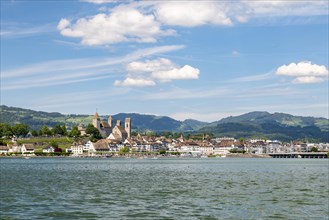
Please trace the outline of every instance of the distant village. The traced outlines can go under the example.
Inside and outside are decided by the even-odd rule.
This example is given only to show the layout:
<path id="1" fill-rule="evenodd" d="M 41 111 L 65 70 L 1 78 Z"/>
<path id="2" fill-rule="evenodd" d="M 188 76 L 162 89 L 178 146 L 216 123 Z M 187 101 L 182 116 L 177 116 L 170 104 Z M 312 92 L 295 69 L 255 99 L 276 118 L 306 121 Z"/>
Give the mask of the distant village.
<path id="1" fill-rule="evenodd" d="M 183 134 L 177 138 L 161 136 L 151 136 L 138 134 L 132 137 L 131 124 L 132 122 L 130 118 L 126 118 L 123 124 L 119 119 L 114 124 L 111 116 L 109 116 L 107 121 L 101 120 L 97 112 L 96 112 L 93 119 L 92 124 L 104 138 L 95 142 L 85 139 L 76 141 L 64 150 L 66 154 L 75 157 L 104 157 L 129 155 L 141 155 L 145 154 L 154 155 L 164 155 L 172 157 L 224 157 L 238 154 L 241 155 L 247 155 L 254 157 L 265 155 L 269 155 L 275 157 L 305 157 L 328 158 L 329 143 L 306 143 L 298 141 L 287 143 L 283 143 L 278 140 L 250 139 L 249 140 L 241 139 L 237 139 L 230 137 L 212 138 L 208 135 L 204 134 L 200 140 L 197 140 L 185 138 Z M 38 143 L 26 143 L 18 144 L 14 139 L 12 144 L 0 145 L 0 155 L 6 155 L 14 153 L 20 153 L 24 155 L 35 155 Z M 44 154 L 56 152 L 56 148 L 52 146 L 46 146 L 41 149 Z M 86 129 L 81 125 L 77 127 L 82 135 L 86 135 Z"/>

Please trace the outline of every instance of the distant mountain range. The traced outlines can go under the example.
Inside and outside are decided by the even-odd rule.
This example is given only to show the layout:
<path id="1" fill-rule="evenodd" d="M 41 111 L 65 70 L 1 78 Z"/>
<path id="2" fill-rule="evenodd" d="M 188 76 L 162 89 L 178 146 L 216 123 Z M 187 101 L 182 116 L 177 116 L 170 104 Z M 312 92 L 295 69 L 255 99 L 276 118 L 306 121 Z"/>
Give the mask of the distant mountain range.
<path id="1" fill-rule="evenodd" d="M 316 140 L 323 142 L 329 142 L 329 120 L 324 118 L 306 117 L 297 116 L 281 113 L 255 112 L 252 112 L 238 116 L 232 116 L 210 123 L 189 119 L 183 121 L 179 121 L 166 116 L 160 116 L 131 113 L 122 113 L 113 115 L 113 119 L 124 121 L 124 118 L 129 117 L 132 119 L 132 129 L 141 132 L 148 131 L 161 132 L 166 131 L 192 133 L 212 133 L 218 136 L 229 136 L 237 138 L 264 137 L 271 139 L 277 139 L 286 141 L 300 139 Z M 33 130 L 39 130 L 44 124 L 52 127 L 57 124 L 64 124 L 70 127 L 81 124 L 85 125 L 92 123 L 93 115 L 76 115 L 72 114 L 66 115 L 59 113 L 51 113 L 1 105 L 0 110 L 1 115 L 0 119 L 0 123 L 6 123 L 11 124 L 20 123 L 27 124 Z M 107 120 L 107 116 L 103 116 L 104 120 Z"/>

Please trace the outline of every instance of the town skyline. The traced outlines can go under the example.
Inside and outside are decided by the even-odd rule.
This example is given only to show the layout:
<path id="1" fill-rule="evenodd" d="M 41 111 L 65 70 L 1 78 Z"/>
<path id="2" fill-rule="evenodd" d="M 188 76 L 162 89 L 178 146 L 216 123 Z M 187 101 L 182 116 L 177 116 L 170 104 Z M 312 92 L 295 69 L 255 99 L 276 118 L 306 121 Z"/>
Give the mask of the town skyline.
<path id="1" fill-rule="evenodd" d="M 294 115 L 329 118 L 328 107 L 328 1 L 295 1 L 287 2 L 281 1 L 193 2 L 177 1 L 173 2 L 84 0 L 64 2 L 18 1 L 1 1 L 1 104 L 49 112 L 58 112 L 66 114 L 94 114 L 97 107 L 99 115 L 112 115 L 123 112 L 170 116 L 176 120 L 193 119 L 209 122 L 254 111 L 282 112 Z"/>

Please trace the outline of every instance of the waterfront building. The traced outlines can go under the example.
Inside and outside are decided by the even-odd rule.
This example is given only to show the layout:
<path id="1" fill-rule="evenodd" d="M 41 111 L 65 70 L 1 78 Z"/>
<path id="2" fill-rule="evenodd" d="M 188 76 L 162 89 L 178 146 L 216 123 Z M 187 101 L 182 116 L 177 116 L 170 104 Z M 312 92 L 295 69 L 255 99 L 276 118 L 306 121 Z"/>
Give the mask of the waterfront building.
<path id="1" fill-rule="evenodd" d="M 21 151 L 23 154 L 26 153 L 34 153 L 34 151 L 35 149 L 33 144 L 23 144 L 21 150 Z"/>
<path id="2" fill-rule="evenodd" d="M 54 148 L 51 146 L 49 146 L 43 149 L 43 153 L 53 153 L 54 152 Z"/>
<path id="3" fill-rule="evenodd" d="M 0 154 L 5 154 L 9 153 L 9 147 L 4 145 L 0 145 Z"/>
<path id="4" fill-rule="evenodd" d="M 70 153 L 71 151 L 74 157 L 75 156 L 83 155 L 84 147 L 84 145 L 80 142 L 75 142 L 71 145 L 70 149 Z"/>

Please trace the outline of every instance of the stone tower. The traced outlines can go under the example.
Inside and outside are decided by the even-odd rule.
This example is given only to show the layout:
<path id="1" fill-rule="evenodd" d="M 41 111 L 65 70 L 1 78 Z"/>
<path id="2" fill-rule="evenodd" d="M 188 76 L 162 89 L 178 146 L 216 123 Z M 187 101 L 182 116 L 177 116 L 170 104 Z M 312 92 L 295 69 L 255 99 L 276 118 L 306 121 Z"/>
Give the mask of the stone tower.
<path id="1" fill-rule="evenodd" d="M 127 133 L 128 134 L 128 138 L 132 137 L 131 136 L 131 119 L 130 118 L 126 118 L 125 121 L 125 130 Z"/>
<path id="2" fill-rule="evenodd" d="M 93 119 L 93 123 L 94 127 L 98 129 L 99 131 L 100 129 L 100 119 L 98 113 L 96 112 Z"/>
<path id="3" fill-rule="evenodd" d="M 112 125 L 113 120 L 111 114 L 108 118 L 108 123 L 111 128 L 113 128 L 113 123 Z"/>

